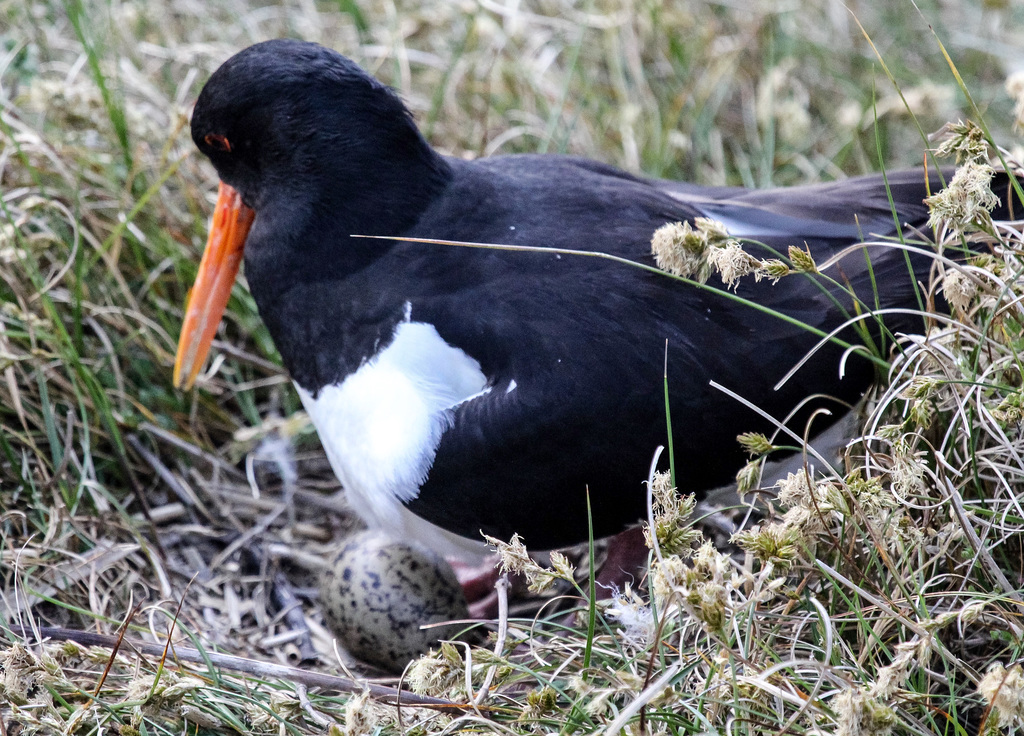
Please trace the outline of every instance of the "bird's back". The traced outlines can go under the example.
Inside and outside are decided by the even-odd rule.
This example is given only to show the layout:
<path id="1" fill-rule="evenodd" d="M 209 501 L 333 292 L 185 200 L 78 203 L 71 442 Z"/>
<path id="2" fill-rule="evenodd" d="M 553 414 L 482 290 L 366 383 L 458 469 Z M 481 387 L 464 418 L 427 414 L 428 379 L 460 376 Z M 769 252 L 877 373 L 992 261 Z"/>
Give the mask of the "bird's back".
<path id="1" fill-rule="evenodd" d="M 914 255 L 912 274 L 902 250 L 880 246 L 850 254 L 824 277 L 795 274 L 777 284 L 746 278 L 733 290 L 734 301 L 719 282 L 712 291 L 613 262 L 569 255 L 487 251 L 410 244 L 397 247 L 391 275 L 401 262 L 415 282 L 394 287 L 412 295 L 412 316 L 434 325 L 444 340 L 476 357 L 497 391 L 460 407 L 441 441 L 427 481 L 409 507 L 426 518 L 471 537 L 481 528 L 481 508 L 490 522 L 482 530 L 501 537 L 529 528 L 528 542 L 541 549 L 580 540 L 586 529 L 585 489 L 589 490 L 597 534 L 608 534 L 643 516 L 646 471 L 655 447 L 667 441 L 663 375 L 666 365 L 680 487 L 700 491 L 729 480 L 745 460 L 734 438 L 742 431 L 770 430 L 772 426 L 709 383 L 718 381 L 781 420 L 810 394 L 828 394 L 851 403 L 869 386 L 874 370 L 867 360 L 852 358 L 840 381 L 841 346 L 826 346 L 778 391 L 774 385 L 827 333 L 858 312 L 846 290 L 856 293 L 866 307 L 918 309 L 917 281 L 926 280 L 930 259 Z M 704 190 L 670 182 L 641 179 L 589 161 L 558 157 L 521 156 L 455 164 L 457 193 L 422 218 L 409 236 L 601 251 L 650 265 L 650 236 L 664 223 L 704 216 L 721 220 L 739 237 L 755 240 L 784 255 L 788 246 L 806 247 L 819 263 L 857 241 L 895 236 L 897 219 L 908 233 L 925 224 L 927 187 L 921 172 L 891 174 L 889 187 L 897 214 L 894 218 L 883 178 L 867 177 L 840 183 L 761 192 L 736 189 Z M 923 318 L 906 314 L 889 320 L 891 330 L 921 329 Z M 759 310 L 757 305 L 789 316 L 817 333 Z M 774 254 L 753 243 L 747 247 L 761 258 Z M 800 432 L 809 408 L 793 421 Z"/>

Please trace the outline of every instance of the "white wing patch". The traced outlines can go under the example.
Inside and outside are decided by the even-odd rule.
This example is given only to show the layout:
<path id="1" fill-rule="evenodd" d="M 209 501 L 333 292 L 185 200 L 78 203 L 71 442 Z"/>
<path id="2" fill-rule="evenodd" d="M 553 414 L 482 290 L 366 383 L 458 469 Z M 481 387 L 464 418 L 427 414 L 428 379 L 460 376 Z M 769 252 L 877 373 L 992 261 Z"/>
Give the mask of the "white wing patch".
<path id="1" fill-rule="evenodd" d="M 414 518 L 401 503 L 416 498 L 432 464 L 442 435 L 452 424 L 452 408 L 491 391 L 478 361 L 444 341 L 432 324 L 406 321 L 398 325 L 392 342 L 339 384 L 323 387 L 316 398 L 296 384 L 301 400 L 318 432 L 333 469 L 347 492 L 352 505 L 368 524 L 398 532 L 411 526 Z M 436 549 L 430 540 L 422 539 Z"/>

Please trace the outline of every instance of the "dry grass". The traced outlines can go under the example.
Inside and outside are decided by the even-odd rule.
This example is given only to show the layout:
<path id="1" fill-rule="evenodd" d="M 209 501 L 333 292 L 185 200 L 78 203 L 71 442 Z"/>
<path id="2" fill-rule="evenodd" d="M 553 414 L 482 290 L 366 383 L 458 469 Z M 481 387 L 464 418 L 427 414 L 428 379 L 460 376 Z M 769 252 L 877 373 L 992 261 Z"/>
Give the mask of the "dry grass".
<path id="1" fill-rule="evenodd" d="M 160 657 L 58 644 L 23 648 L 9 626 L 63 626 L 113 635 L 128 620 L 131 638 L 162 642 L 170 629 L 181 644 L 288 664 L 319 654 L 309 669 L 334 670 L 334 653 L 309 590 L 331 541 L 349 521 L 343 512 L 324 515 L 321 499 L 335 484 L 243 286 L 236 287 L 213 367 L 191 395 L 169 389 L 181 305 L 196 268 L 216 177 L 187 140 L 187 112 L 205 77 L 235 50 L 263 38 L 292 34 L 338 47 L 403 92 L 433 142 L 454 155 L 541 150 L 580 153 L 646 173 L 701 182 L 759 185 L 820 179 L 918 163 L 925 147 L 918 131 L 978 113 L 964 101 L 926 21 L 947 46 L 998 140 L 1011 141 L 1012 101 L 1001 91 L 1007 65 L 1020 47 L 1021 9 L 987 2 L 917 13 L 909 3 L 853 7 L 904 93 L 897 96 L 849 12 L 838 3 L 716 5 L 615 0 L 398 4 L 376 0 L 267 5 L 232 2 L 57 4 L 0 1 L 0 623 L 0 729 L 15 732 L 313 733 L 468 729 L 503 731 L 761 731 L 951 733 L 1017 725 L 1006 695 L 1019 692 L 1020 668 L 995 672 L 1003 706 L 989 711 L 977 688 L 990 663 L 1020 657 L 1021 488 L 1020 241 L 1009 224 L 993 242 L 993 257 L 961 268 L 970 284 L 952 323 L 907 346 L 854 454 L 859 475 L 816 479 L 765 523 L 781 541 L 749 537 L 750 555 L 739 565 L 706 547 L 690 567 L 669 554 L 656 565 L 653 619 L 631 599 L 599 613 L 593 638 L 564 622 L 512 622 L 504 650 L 447 648 L 416 672 L 422 690 L 464 702 L 491 671 L 493 693 L 470 715 L 402 710 L 307 690 L 295 680 L 235 675 L 220 667 L 161 664 Z M 309 639 L 299 636 L 276 592 L 297 594 Z"/>

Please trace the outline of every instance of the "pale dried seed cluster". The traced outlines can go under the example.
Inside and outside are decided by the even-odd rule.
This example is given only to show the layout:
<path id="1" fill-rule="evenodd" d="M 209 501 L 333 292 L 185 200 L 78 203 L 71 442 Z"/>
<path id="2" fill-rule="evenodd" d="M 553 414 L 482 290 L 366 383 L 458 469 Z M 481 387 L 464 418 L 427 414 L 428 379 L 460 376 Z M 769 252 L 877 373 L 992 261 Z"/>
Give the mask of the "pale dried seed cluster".
<path id="1" fill-rule="evenodd" d="M 993 226 L 991 212 L 1000 202 L 992 191 L 991 186 L 995 171 L 990 164 L 971 159 L 958 168 L 948 186 L 925 200 L 931 210 L 927 226 L 940 230 L 947 229 L 954 233 L 961 235 L 976 230 L 991 232 Z"/>
<path id="2" fill-rule="evenodd" d="M 559 579 L 570 583 L 574 582 L 575 569 L 564 554 L 554 551 L 549 554 L 552 567 L 548 568 L 541 565 L 530 556 L 519 535 L 515 533 L 509 542 L 504 542 L 488 535 L 484 535 L 484 539 L 498 554 L 500 572 L 524 575 L 527 580 L 530 590 L 535 593 L 541 593 L 550 589 Z"/>
<path id="3" fill-rule="evenodd" d="M 654 562 L 651 567 L 652 594 L 660 610 L 666 611 L 674 604 L 681 607 L 688 615 L 714 633 L 720 633 L 724 631 L 735 610 L 746 598 L 741 589 L 743 579 L 737 572 L 731 559 L 717 550 L 710 541 L 706 541 L 693 555 L 689 563 L 678 556 L 670 556 Z"/>
<path id="4" fill-rule="evenodd" d="M 989 725 L 993 730 L 998 729 L 1003 732 L 1010 732 L 1024 727 L 1024 671 L 1019 663 L 1006 667 L 1000 663 L 993 663 L 978 684 L 977 690 L 992 708 L 994 712 L 990 717 L 992 721 Z"/>
<path id="5" fill-rule="evenodd" d="M 780 520 L 767 522 L 736 534 L 732 540 L 775 572 L 783 573 L 799 561 L 809 561 L 820 544 L 828 544 L 838 530 L 855 519 L 866 526 L 882 530 L 898 527 L 901 513 L 897 495 L 878 478 L 867 478 L 856 472 L 842 480 L 817 480 L 812 483 L 808 472 L 799 471 L 779 480 L 776 485 L 779 506 L 785 510 Z M 883 535 L 892 543 L 903 542 L 900 535 Z M 906 484 L 911 481 L 901 476 L 900 483 Z"/>
<path id="6" fill-rule="evenodd" d="M 794 246 L 789 247 L 790 265 L 778 259 L 759 259 L 746 252 L 739 240 L 730 236 L 724 224 L 709 218 L 697 217 L 692 225 L 688 222 L 669 223 L 657 229 L 652 236 L 651 249 L 658 267 L 672 274 L 705 283 L 712 272 L 718 272 L 724 284 L 730 288 L 738 288 L 739 279 L 752 274 L 757 282 L 765 278 L 775 282 L 793 272 L 818 272 L 810 252 Z"/>
<path id="7" fill-rule="evenodd" d="M 705 283 L 711 272 L 711 267 L 708 260 L 709 236 L 708 228 L 701 229 L 702 224 L 707 222 L 705 218 L 698 218 L 694 227 L 688 222 L 666 224 L 656 230 L 652 237 L 651 246 L 657 265 L 664 270 L 675 275 L 694 279 L 701 283 Z"/>
<path id="8" fill-rule="evenodd" d="M 665 555 L 690 556 L 694 547 L 702 538 L 700 532 L 692 527 L 691 517 L 696 505 L 696 497 L 692 494 L 680 494 L 671 483 L 669 474 L 656 471 L 651 488 L 654 522 L 653 530 L 650 524 L 645 524 L 643 532 L 648 549 L 656 550 Z"/>
<path id="9" fill-rule="evenodd" d="M 965 122 L 959 121 L 955 123 L 948 123 L 929 138 L 933 142 L 938 141 L 939 145 L 935 148 L 935 155 L 940 158 L 954 158 L 958 164 L 971 161 L 986 161 L 988 157 L 989 145 L 983 130 L 972 121 Z"/>
<path id="10" fill-rule="evenodd" d="M 549 714 L 558 714 L 558 692 L 550 686 L 544 686 L 528 693 L 525 700 L 525 705 L 518 719 L 521 722 L 533 721 Z"/>
<path id="11" fill-rule="evenodd" d="M 454 644 L 443 642 L 439 648 L 424 655 L 410 666 L 406 676 L 406 681 L 415 693 L 442 697 L 461 691 L 464 680 L 464 666 L 462 655 Z"/>
<path id="12" fill-rule="evenodd" d="M 107 677 L 108 685 L 119 687 L 120 697 L 126 707 L 122 733 L 138 733 L 143 720 L 171 716 L 184 719 L 195 725 L 208 728 L 221 728 L 225 725 L 200 702 L 209 683 L 198 677 L 168 668 L 161 669 L 158 675 L 151 671 L 140 671 L 138 663 L 121 654 L 112 659 L 110 650 L 98 648 L 85 649 L 72 642 L 60 642 L 32 649 L 16 644 L 0 652 L 0 703 L 12 707 L 18 723 L 26 727 L 29 733 L 73 733 L 92 721 L 101 722 L 100 709 L 92 708 L 88 699 L 82 700 L 83 682 L 95 682 L 90 670 L 104 671 L 111 664 Z"/>
<path id="13" fill-rule="evenodd" d="M 367 689 L 346 703 L 345 710 L 344 736 L 364 736 L 373 732 L 380 724 L 379 715 Z"/>
<path id="14" fill-rule="evenodd" d="M 618 622 L 621 628 L 621 635 L 623 642 L 627 647 L 638 650 L 644 650 L 652 641 L 655 633 L 656 623 L 651 608 L 639 593 L 634 591 L 628 583 L 622 591 L 614 591 L 608 606 L 604 610 L 605 615 Z"/>
<path id="15" fill-rule="evenodd" d="M 858 687 L 852 687 L 840 693 L 835 699 L 834 707 L 837 715 L 838 726 L 835 732 L 836 736 L 889 736 L 896 724 L 896 716 L 891 707 L 878 701 L 865 689 Z"/>
<path id="16" fill-rule="evenodd" d="M 978 294 L 978 283 L 962 271 L 955 268 L 947 271 L 943 278 L 941 288 L 946 299 L 952 307 L 962 314 L 966 312 L 974 301 Z"/>

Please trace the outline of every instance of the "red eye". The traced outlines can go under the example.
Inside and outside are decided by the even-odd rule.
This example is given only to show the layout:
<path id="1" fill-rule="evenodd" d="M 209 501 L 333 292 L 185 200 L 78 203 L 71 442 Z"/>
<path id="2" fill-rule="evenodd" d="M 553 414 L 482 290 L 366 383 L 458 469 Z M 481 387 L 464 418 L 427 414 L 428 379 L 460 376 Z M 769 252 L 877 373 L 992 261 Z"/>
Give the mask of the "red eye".
<path id="1" fill-rule="evenodd" d="M 204 141 L 208 146 L 217 151 L 227 153 L 231 153 L 231 145 L 228 139 L 224 136 L 217 134 L 209 134 L 204 137 Z"/>

